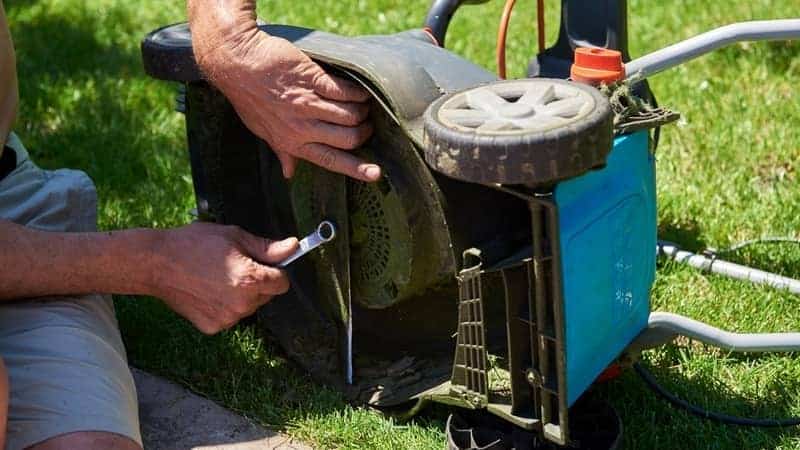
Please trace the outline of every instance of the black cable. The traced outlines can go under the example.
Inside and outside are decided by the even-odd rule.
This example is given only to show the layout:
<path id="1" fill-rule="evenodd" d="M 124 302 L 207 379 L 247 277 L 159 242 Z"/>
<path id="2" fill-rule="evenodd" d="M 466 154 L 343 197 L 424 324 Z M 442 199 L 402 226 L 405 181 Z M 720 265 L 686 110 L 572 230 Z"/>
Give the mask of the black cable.
<path id="1" fill-rule="evenodd" d="M 789 236 L 768 236 L 759 238 L 743 241 L 724 249 L 717 249 L 709 248 L 707 250 L 718 255 L 732 253 L 747 247 L 757 244 L 779 244 L 783 243 L 800 244 L 800 239 Z"/>
<path id="2" fill-rule="evenodd" d="M 680 398 L 659 384 L 651 372 L 644 368 L 641 364 L 637 362 L 633 366 L 636 371 L 647 385 L 651 389 L 674 406 L 685 410 L 691 414 L 702 418 L 732 425 L 755 427 L 790 427 L 800 425 L 800 417 L 793 417 L 785 419 L 758 419 L 735 416 L 706 410 Z"/>
<path id="3" fill-rule="evenodd" d="M 658 146 L 660 142 L 661 130 L 661 126 L 656 126 L 653 131 L 653 146 L 652 151 L 654 155 L 657 150 Z M 659 105 L 654 93 L 650 90 L 650 95 L 654 108 L 658 108 Z M 649 91 L 649 84 L 647 88 Z"/>

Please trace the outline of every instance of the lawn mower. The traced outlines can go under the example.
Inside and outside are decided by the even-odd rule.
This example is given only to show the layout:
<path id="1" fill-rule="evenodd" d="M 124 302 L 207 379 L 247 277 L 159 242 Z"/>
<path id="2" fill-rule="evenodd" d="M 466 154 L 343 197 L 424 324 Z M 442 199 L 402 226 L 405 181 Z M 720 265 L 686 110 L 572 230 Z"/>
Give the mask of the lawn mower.
<path id="1" fill-rule="evenodd" d="M 192 55 L 191 34 L 186 24 L 170 25 L 150 33 L 142 43 L 144 66 L 152 77 L 181 83 L 177 109 L 184 112 L 198 219 L 236 225 L 262 236 L 307 235 L 325 221 L 336 228 L 336 237 L 287 267 L 294 288 L 258 311 L 265 330 L 279 342 L 288 355 L 316 379 L 340 389 L 351 400 L 408 418 L 432 401 L 459 408 L 447 422 L 448 447 L 454 449 L 617 448 L 622 428 L 614 409 L 583 394 L 610 365 L 635 362 L 641 350 L 665 344 L 679 334 L 736 351 L 800 350 L 800 334 L 736 335 L 677 315 L 650 311 L 649 292 L 654 280 L 658 253 L 782 287 L 796 286 L 796 281 L 718 261 L 708 264 L 657 238 L 655 154 L 660 127 L 677 119 L 677 114 L 657 105 L 646 78 L 717 48 L 743 40 L 791 39 L 800 37 L 800 20 L 780 20 L 732 24 L 633 60 L 628 55 L 626 1 L 562 0 L 559 38 L 551 48 L 544 47 L 542 1 L 539 5 L 539 52 L 531 62 L 525 79 L 505 80 L 505 36 L 514 2 L 508 0 L 498 35 L 498 76 L 443 48 L 449 23 L 459 6 L 486 1 L 435 0 L 422 28 L 391 35 L 348 37 L 287 25 L 262 24 L 263 32 L 289 40 L 330 71 L 356 81 L 371 93 L 374 135 L 356 154 L 383 167 L 383 179 L 368 185 L 303 163 L 291 180 L 285 180 L 273 151 L 245 127 L 226 98 L 205 80 Z"/>

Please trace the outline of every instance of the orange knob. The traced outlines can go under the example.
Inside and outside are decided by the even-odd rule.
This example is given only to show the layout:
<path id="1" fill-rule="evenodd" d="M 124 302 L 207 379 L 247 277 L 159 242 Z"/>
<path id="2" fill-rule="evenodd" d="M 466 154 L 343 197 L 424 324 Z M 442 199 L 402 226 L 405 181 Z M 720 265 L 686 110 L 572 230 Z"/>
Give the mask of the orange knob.
<path id="1" fill-rule="evenodd" d="M 622 60 L 622 56 L 620 52 L 615 50 L 600 48 L 594 48 L 578 47 L 574 53 L 574 62 L 571 68 L 571 76 L 572 80 L 592 85 L 609 84 L 620 80 L 625 77 L 625 70 Z"/>

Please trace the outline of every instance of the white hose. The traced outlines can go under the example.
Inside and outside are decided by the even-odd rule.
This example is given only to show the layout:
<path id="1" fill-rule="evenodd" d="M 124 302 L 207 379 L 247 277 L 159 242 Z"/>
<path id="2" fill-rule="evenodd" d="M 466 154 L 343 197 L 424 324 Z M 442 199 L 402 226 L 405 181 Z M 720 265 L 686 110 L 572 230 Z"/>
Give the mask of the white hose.
<path id="1" fill-rule="evenodd" d="M 697 254 L 681 249 L 674 244 L 659 240 L 657 247 L 658 254 L 668 257 L 678 262 L 686 264 L 701 270 L 742 280 L 749 281 L 753 283 L 767 285 L 776 289 L 788 291 L 795 294 L 800 294 L 800 280 L 798 280 L 723 260 L 712 258 L 708 256 Z"/>

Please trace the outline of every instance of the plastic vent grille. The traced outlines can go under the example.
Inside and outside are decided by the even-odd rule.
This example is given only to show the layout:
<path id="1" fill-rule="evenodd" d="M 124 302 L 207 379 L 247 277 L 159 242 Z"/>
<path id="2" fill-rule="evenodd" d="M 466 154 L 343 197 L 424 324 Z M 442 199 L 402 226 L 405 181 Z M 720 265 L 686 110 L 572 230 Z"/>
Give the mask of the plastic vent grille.
<path id="1" fill-rule="evenodd" d="M 349 204 L 351 211 L 351 226 L 355 235 L 362 234 L 363 238 L 359 240 L 363 247 L 357 256 L 360 261 L 358 273 L 355 274 L 360 281 L 372 282 L 381 280 L 388 266 L 391 247 L 391 240 L 383 204 L 381 192 L 376 184 L 353 181 L 349 181 L 348 192 L 350 197 Z"/>
<path id="2" fill-rule="evenodd" d="M 481 293 L 481 263 L 464 269 L 458 275 L 459 287 L 459 308 L 457 342 L 451 383 L 455 391 L 476 408 L 483 407 L 488 403 L 488 384 L 486 343 L 484 323 L 483 308 Z"/>
<path id="3" fill-rule="evenodd" d="M 552 195 L 535 197 L 530 203 L 533 234 L 533 272 L 534 276 L 533 297 L 534 303 L 529 307 L 535 311 L 536 324 L 531 323 L 530 334 L 535 337 L 536 345 L 531 348 L 531 360 L 537 364 L 531 370 L 540 381 L 536 384 L 539 389 L 539 399 L 532 401 L 539 404 L 544 433 L 547 439 L 560 445 L 565 445 L 569 442 L 568 411 L 566 400 L 566 392 L 563 305 L 561 270 L 558 210 L 552 199 Z"/>

